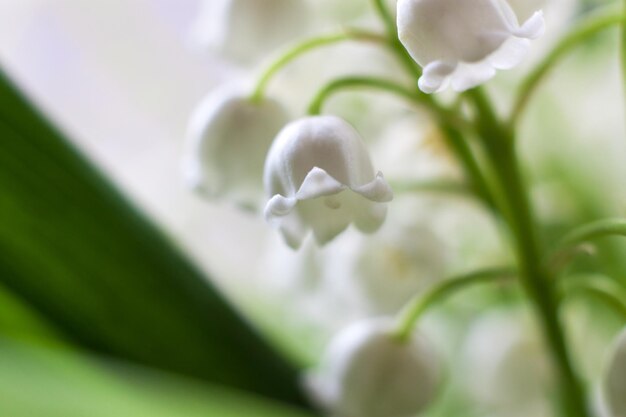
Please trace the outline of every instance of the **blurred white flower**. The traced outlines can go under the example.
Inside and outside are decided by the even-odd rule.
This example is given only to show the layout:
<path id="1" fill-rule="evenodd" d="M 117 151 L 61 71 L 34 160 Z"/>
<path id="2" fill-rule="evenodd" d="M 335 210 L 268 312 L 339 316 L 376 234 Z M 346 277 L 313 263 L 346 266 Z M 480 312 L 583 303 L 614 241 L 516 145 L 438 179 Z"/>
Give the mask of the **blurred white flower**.
<path id="1" fill-rule="evenodd" d="M 397 16 L 399 38 L 415 61 L 423 67 L 423 74 L 419 80 L 419 88 L 426 93 L 442 91 L 451 83 L 453 90 L 460 92 L 476 86 L 494 77 L 496 69 L 509 69 L 517 65 L 524 57 L 529 47 L 529 40 L 539 37 L 544 32 L 544 24 L 542 12 L 536 12 L 521 25 L 509 4 L 503 0 L 399 0 Z"/>
<path id="2" fill-rule="evenodd" d="M 245 88 L 227 86 L 211 92 L 195 110 L 191 118 L 187 135 L 187 148 L 183 163 L 183 174 L 188 185 L 201 194 L 210 198 L 226 197 L 242 207 L 258 207 L 263 197 L 263 169 L 265 158 L 275 136 L 289 120 L 286 110 L 276 101 L 270 98 L 265 98 L 257 102 L 252 102 Z"/>
<path id="3" fill-rule="evenodd" d="M 614 348 L 609 360 L 604 383 L 604 395 L 607 407 L 611 412 L 613 417 L 621 417 L 626 416 L 626 328 L 617 338 Z"/>
<path id="4" fill-rule="evenodd" d="M 204 0 L 199 14 L 192 28 L 191 35 L 191 42 L 196 45 L 205 47 L 227 58 L 241 64 L 252 64 L 272 52 L 277 48 L 306 32 L 308 24 L 308 7 L 305 0 Z"/>
<path id="5" fill-rule="evenodd" d="M 533 325 L 529 317 L 522 315 L 517 311 L 501 311 L 496 310 L 481 317 L 470 327 L 463 349 L 462 362 L 465 368 L 462 373 L 467 390 L 475 401 L 485 409 L 499 416 L 514 417 L 537 416 L 552 416 L 550 399 L 554 376 L 549 356 L 543 344 L 538 330 Z"/>
<path id="6" fill-rule="evenodd" d="M 354 282 L 354 290 L 361 294 L 364 304 L 371 314 L 395 314 L 412 298 L 423 289 L 444 278 L 451 251 L 431 223 L 438 221 L 435 215 L 419 208 L 412 213 L 414 217 L 410 217 L 405 213 L 394 212 L 394 216 L 390 216 L 390 220 L 373 239 L 360 239 L 357 252 L 348 278 Z M 411 204 L 411 209 L 416 206 Z"/>
<path id="7" fill-rule="evenodd" d="M 271 148 L 266 161 L 264 178 L 266 190 L 270 198 L 265 209 L 266 219 L 281 232 L 288 245 L 295 249 L 299 247 L 309 227 L 319 244 L 325 244 L 342 232 L 352 221 L 362 232 L 372 232 L 378 229 L 386 217 L 386 207 L 383 203 L 392 200 L 392 192 L 381 173 L 375 174 L 368 152 L 359 134 L 346 121 L 334 116 L 318 116 L 304 118 L 289 124 L 278 135 Z"/>
<path id="8" fill-rule="evenodd" d="M 413 334 L 410 340 L 402 343 L 392 336 L 394 322 L 389 319 L 375 319 L 357 322 L 341 332 L 332 340 L 326 351 L 318 368 L 307 375 L 305 381 L 306 387 L 314 401 L 335 416 L 342 417 L 411 417 L 424 409 L 434 400 L 441 377 L 441 372 L 437 355 L 429 341 L 419 334 Z"/>

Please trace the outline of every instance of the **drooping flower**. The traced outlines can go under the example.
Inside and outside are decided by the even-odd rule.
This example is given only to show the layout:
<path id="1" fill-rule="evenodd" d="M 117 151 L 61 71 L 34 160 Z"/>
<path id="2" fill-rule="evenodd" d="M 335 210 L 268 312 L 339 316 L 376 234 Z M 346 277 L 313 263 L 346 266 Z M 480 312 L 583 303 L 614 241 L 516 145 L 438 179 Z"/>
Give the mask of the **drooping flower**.
<path id="1" fill-rule="evenodd" d="M 607 407 L 614 417 L 618 417 L 626 415 L 626 328 L 617 338 L 607 368 L 604 384 L 605 399 Z"/>
<path id="2" fill-rule="evenodd" d="M 298 248 L 310 228 L 319 244 L 327 243 L 344 230 L 352 221 L 362 232 L 372 232 L 378 229 L 386 217 L 386 203 L 392 199 L 392 192 L 381 173 L 375 173 L 367 150 L 359 134 L 346 121 L 334 116 L 318 116 L 304 118 L 290 123 L 277 136 L 270 150 L 266 161 L 264 178 L 266 190 L 270 198 L 265 209 L 266 219 L 281 232 L 289 247 Z"/>
<path id="3" fill-rule="evenodd" d="M 541 36 L 544 29 L 543 12 L 537 11 L 520 26 L 514 11 L 505 0 L 399 0 L 397 16 L 399 39 L 416 62 L 423 67 L 423 73 L 419 80 L 419 88 L 427 94 L 444 90 L 450 83 L 453 90 L 460 92 L 476 86 L 488 80 L 494 76 L 497 69 L 510 69 L 517 65 L 524 57 L 529 47 L 529 40 Z"/>
<path id="4" fill-rule="evenodd" d="M 318 368 L 306 376 L 305 385 L 314 401 L 331 414 L 340 417 L 412 417 L 432 403 L 437 392 L 441 374 L 438 358 L 433 348 L 425 337 L 416 333 L 407 341 L 399 341 L 392 336 L 393 321 L 386 319 L 375 319 L 357 322 L 341 332 L 332 340 L 326 351 Z"/>
<path id="5" fill-rule="evenodd" d="M 291 41 L 300 34 L 305 33 L 309 14 L 305 0 L 203 0 L 200 13 L 192 29 L 192 41 L 240 64 L 253 64 L 285 43 Z"/>
<path id="6" fill-rule="evenodd" d="M 210 198 L 226 197 L 243 207 L 258 207 L 261 203 L 263 196 L 262 176 L 265 157 L 274 137 L 289 120 L 286 110 L 275 100 L 267 98 L 252 103 L 245 89 L 238 86 L 227 86 L 211 93 L 201 102 L 191 117 L 187 135 L 187 147 L 183 167 L 183 174 L 188 185 L 199 193 Z"/>

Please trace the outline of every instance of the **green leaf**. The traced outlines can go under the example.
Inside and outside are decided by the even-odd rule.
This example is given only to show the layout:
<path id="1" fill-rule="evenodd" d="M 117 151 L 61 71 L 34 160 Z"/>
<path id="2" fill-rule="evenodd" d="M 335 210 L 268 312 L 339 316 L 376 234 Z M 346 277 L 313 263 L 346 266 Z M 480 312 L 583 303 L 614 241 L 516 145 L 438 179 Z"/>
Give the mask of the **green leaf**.
<path id="1" fill-rule="evenodd" d="M 12 339 L 31 342 L 40 345 L 65 346 L 65 343 L 62 338 L 53 325 L 50 324 L 28 305 L 12 293 L 0 286 L 0 335 L 4 335 Z"/>
<path id="2" fill-rule="evenodd" d="M 0 339 L 0 410 L 3 416 L 24 417 L 198 417 L 307 417 L 303 412 L 234 390 L 210 385 L 205 385 L 151 370 L 139 368 L 58 351 L 28 347 Z"/>
<path id="3" fill-rule="evenodd" d="M 55 325 L 67 340 L 100 352 L 221 384 L 251 391 L 294 403 L 303 403 L 297 381 L 297 372 L 240 317 L 233 310 L 195 267 L 175 249 L 169 239 L 144 217 L 91 165 L 16 90 L 0 71 L 0 283 L 31 306 L 33 310 Z"/>

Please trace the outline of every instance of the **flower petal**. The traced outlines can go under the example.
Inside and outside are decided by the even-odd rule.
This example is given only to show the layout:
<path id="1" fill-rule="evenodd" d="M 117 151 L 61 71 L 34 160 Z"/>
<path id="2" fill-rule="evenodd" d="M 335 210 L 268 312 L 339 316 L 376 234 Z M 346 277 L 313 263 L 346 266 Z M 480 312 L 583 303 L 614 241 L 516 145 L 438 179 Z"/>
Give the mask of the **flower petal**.
<path id="1" fill-rule="evenodd" d="M 433 61 L 424 67 L 422 75 L 418 81 L 418 85 L 420 90 L 428 94 L 440 91 L 446 88 L 448 78 L 455 70 L 457 66 L 455 63 L 440 61 Z"/>
<path id="2" fill-rule="evenodd" d="M 545 23 L 542 11 L 537 11 L 527 20 L 524 23 L 519 29 L 513 31 L 513 35 L 521 38 L 532 39 L 536 39 L 543 35 L 545 28 Z"/>
<path id="3" fill-rule="evenodd" d="M 451 78 L 452 89 L 457 92 L 462 92 L 481 84 L 492 78 L 496 72 L 494 67 L 488 62 L 477 62 L 479 63 L 467 64 L 463 64 L 459 66 Z"/>
<path id="4" fill-rule="evenodd" d="M 383 176 L 382 172 L 379 171 L 376 176 L 375 179 L 368 183 L 361 186 L 352 188 L 352 190 L 366 198 L 372 201 L 381 202 L 390 202 L 393 198 L 393 192 L 389 185 L 385 180 Z"/>
<path id="5" fill-rule="evenodd" d="M 529 50 L 530 44 L 529 40 L 521 38 L 511 37 L 501 46 L 501 48 L 489 56 L 488 60 L 494 68 L 504 70 L 511 69 L 518 65 L 524 58 Z"/>
<path id="6" fill-rule="evenodd" d="M 336 194 L 346 189 L 348 187 L 338 181 L 321 168 L 315 167 L 309 171 L 296 194 L 296 198 L 299 200 L 313 199 L 314 198 Z"/>
<path id="7" fill-rule="evenodd" d="M 277 194 L 270 199 L 266 205 L 264 213 L 266 220 L 271 224 L 275 224 L 276 218 L 285 216 L 291 213 L 297 202 L 297 199 L 292 197 L 292 198 L 285 197 Z"/>
<path id="8" fill-rule="evenodd" d="M 366 210 L 359 211 L 354 220 L 355 225 L 362 233 L 372 233 L 378 230 L 385 220 L 387 211 L 387 206 L 379 203 L 370 203 Z"/>
<path id="9" fill-rule="evenodd" d="M 291 215 L 292 216 L 287 216 L 280 219 L 280 223 L 279 230 L 283 238 L 289 247 L 295 250 L 299 249 L 306 234 L 306 230 L 300 220 L 297 216 Z"/>

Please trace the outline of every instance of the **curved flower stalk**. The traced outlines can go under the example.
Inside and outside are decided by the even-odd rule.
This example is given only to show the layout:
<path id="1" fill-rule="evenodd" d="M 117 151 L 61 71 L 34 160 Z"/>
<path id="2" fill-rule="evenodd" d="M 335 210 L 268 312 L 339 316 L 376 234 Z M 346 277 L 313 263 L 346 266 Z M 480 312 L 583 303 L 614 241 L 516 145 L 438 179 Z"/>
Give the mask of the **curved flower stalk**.
<path id="1" fill-rule="evenodd" d="M 308 25 L 309 8 L 307 2 L 302 0 L 203 0 L 200 12 L 192 29 L 191 36 L 192 43 L 209 49 L 229 59 L 241 64 L 253 64 L 283 44 L 306 32 Z"/>
<path id="2" fill-rule="evenodd" d="M 617 338 L 614 348 L 608 363 L 604 384 L 604 395 L 607 407 L 613 417 L 620 417 L 626 415 L 626 330 L 625 328 Z"/>
<path id="3" fill-rule="evenodd" d="M 341 332 L 332 340 L 326 351 L 318 368 L 306 376 L 305 385 L 314 401 L 333 415 L 340 417 L 410 417 L 427 408 L 433 401 L 437 393 L 441 376 L 441 372 L 437 355 L 429 341 L 421 335 L 415 334 L 405 342 L 401 342 L 393 337 L 394 324 L 392 320 L 376 319 L 357 322 Z"/>
<path id="4" fill-rule="evenodd" d="M 419 88 L 428 94 L 444 90 L 450 84 L 454 91 L 461 92 L 476 86 L 492 78 L 498 69 L 509 69 L 515 67 L 524 57 L 529 47 L 529 40 L 541 36 L 544 30 L 543 12 L 537 11 L 520 26 L 514 11 L 505 0 L 400 0 L 398 4 L 397 21 L 400 40 L 415 61 L 423 67 L 423 73 L 418 82 Z"/>
<path id="5" fill-rule="evenodd" d="M 358 133 L 346 121 L 334 116 L 316 116 L 298 120 L 287 125 L 276 138 L 270 150 L 266 161 L 264 178 L 266 190 L 270 198 L 265 209 L 265 216 L 269 223 L 280 230 L 288 245 L 295 249 L 299 247 L 308 229 L 311 229 L 318 243 L 325 244 L 342 232 L 352 221 L 362 232 L 372 232 L 378 229 L 386 217 L 386 207 L 383 203 L 390 201 L 394 195 L 380 172 L 375 174 L 368 152 Z"/>
<path id="6" fill-rule="evenodd" d="M 208 198 L 228 198 L 243 207 L 254 208 L 261 204 L 263 197 L 262 175 L 265 157 L 274 137 L 289 120 L 289 116 L 281 104 L 269 97 L 253 102 L 248 98 L 249 92 L 237 86 L 227 86 L 211 93 L 201 102 L 192 115 L 187 132 L 187 148 L 183 164 L 183 175 L 188 186 Z"/>

